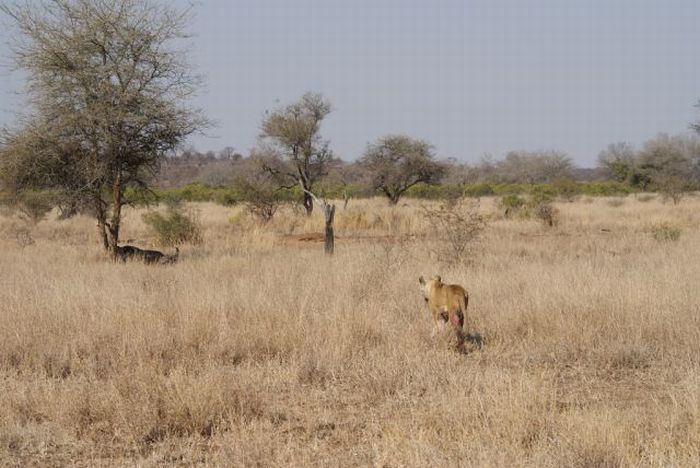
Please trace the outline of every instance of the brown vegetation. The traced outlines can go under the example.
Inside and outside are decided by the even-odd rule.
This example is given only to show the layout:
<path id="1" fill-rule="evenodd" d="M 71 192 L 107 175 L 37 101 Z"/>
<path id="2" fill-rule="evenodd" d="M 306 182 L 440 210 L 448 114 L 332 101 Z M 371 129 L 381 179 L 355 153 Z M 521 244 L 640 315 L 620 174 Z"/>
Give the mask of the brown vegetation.
<path id="1" fill-rule="evenodd" d="M 699 202 L 691 198 L 677 205 L 630 199 L 614 208 L 601 199 L 559 204 L 561 223 L 548 229 L 535 220 L 505 219 L 494 200 L 484 198 L 478 210 L 489 221 L 469 261 L 440 266 L 428 246 L 436 241 L 417 201 L 389 208 L 384 200 L 357 201 L 335 215 L 339 241 L 334 257 L 325 258 L 319 243 L 300 248 L 287 242 L 289 236 L 322 231 L 324 221 L 320 212 L 307 219 L 285 206 L 264 226 L 240 208 L 200 205 L 203 243 L 182 248 L 181 262 L 167 269 L 105 261 L 89 217 L 39 221 L 32 232 L 35 243 L 19 248 L 13 228 L 19 221 L 3 214 L 0 233 L 0 465 L 98 465 L 345 466 L 635 466 L 642 465 L 693 466 L 700 464 L 700 297 Z M 422 274 L 439 274 L 470 290 L 471 327 L 484 338 L 484 348 L 462 354 L 430 336 L 431 321 L 415 281 Z M 139 245 L 154 245 L 138 210 L 125 210 L 124 237 Z M 667 222 L 684 232 L 675 242 L 658 242 L 649 232 Z"/>

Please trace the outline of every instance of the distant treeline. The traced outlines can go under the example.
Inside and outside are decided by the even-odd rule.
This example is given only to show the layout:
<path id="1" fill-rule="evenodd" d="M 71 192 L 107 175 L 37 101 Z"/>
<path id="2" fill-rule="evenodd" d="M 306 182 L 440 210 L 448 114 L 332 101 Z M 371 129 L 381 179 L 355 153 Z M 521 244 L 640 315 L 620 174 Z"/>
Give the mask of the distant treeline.
<path id="1" fill-rule="evenodd" d="M 563 180 L 549 184 L 526 184 L 504 183 L 444 184 L 432 185 L 420 183 L 408 189 L 405 196 L 409 198 L 431 200 L 440 200 L 463 196 L 470 197 L 502 196 L 514 194 L 520 195 L 543 194 L 558 198 L 569 198 L 580 195 L 591 196 L 619 196 L 637 192 L 635 188 L 623 183 L 613 181 L 579 182 Z M 150 190 L 128 189 L 125 195 L 129 202 L 135 205 L 164 202 L 213 202 L 225 205 L 234 205 L 248 200 L 245 190 L 236 186 L 213 186 L 202 183 L 193 183 L 177 188 L 159 188 Z M 319 191 L 325 198 L 341 200 L 345 198 L 358 199 L 382 195 L 361 184 L 342 185 L 338 184 L 324 184 L 319 187 Z M 299 202 L 303 196 L 301 190 L 296 187 L 289 189 L 280 189 L 278 193 L 280 201 Z"/>
<path id="2" fill-rule="evenodd" d="M 677 202 L 684 193 L 700 189 L 700 138 L 695 134 L 687 133 L 673 136 L 661 134 L 647 141 L 638 149 L 626 143 L 613 143 L 599 154 L 597 168 L 578 168 L 566 153 L 558 151 L 511 151 L 499 159 L 487 156 L 474 163 L 463 163 L 453 158 L 439 160 L 431 153 L 424 157 L 425 161 L 435 161 L 432 176 L 415 185 L 406 182 L 421 171 L 407 163 L 398 163 L 381 152 L 378 161 L 371 160 L 372 150 L 387 149 L 376 145 L 368 147 L 367 154 L 358 160 L 349 162 L 331 156 L 319 166 L 313 186 L 320 196 L 333 199 L 358 198 L 386 195 L 389 183 L 411 187 L 400 196 L 424 199 L 443 199 L 459 196 L 467 197 L 518 195 L 541 193 L 554 197 L 569 197 L 577 195 L 618 195 L 640 191 L 660 192 Z M 200 153 L 190 147 L 175 157 L 165 158 L 151 184 L 155 189 L 150 192 L 129 191 L 128 197 L 138 201 L 159 200 L 210 201 L 227 204 L 257 200 L 298 201 L 303 197 L 301 189 L 292 183 L 293 188 L 282 188 L 285 184 L 259 176 L 266 160 L 253 152 L 247 157 L 229 148 L 216 152 Z M 410 148 L 403 148 L 404 153 L 410 153 Z M 381 179 L 386 183 L 382 188 Z"/>

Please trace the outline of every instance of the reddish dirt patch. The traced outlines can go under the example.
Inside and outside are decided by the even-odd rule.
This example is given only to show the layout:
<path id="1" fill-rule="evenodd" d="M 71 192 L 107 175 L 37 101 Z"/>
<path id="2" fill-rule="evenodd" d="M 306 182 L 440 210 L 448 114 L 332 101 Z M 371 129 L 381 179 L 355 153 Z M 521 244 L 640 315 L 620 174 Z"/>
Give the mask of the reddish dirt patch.
<path id="1" fill-rule="evenodd" d="M 341 236 L 335 235 L 335 242 L 345 243 L 348 242 L 371 242 L 398 243 L 414 237 L 414 236 L 371 235 L 357 235 Z M 306 233 L 302 234 L 284 235 L 284 242 L 289 245 L 301 245 L 319 243 L 324 243 L 324 233 Z"/>

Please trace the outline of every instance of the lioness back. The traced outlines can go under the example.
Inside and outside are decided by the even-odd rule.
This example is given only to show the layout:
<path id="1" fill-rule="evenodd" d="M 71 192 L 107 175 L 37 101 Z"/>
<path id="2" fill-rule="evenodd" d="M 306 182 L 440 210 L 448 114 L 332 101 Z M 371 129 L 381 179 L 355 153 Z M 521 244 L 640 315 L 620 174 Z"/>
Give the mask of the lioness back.
<path id="1" fill-rule="evenodd" d="M 419 280 L 426 302 L 436 324 L 437 325 L 442 316 L 446 314 L 446 319 L 462 328 L 466 326 L 466 311 L 468 304 L 468 293 L 462 286 L 454 284 L 449 285 L 442 283 L 440 276 L 433 277 L 427 281 L 421 276 Z"/>

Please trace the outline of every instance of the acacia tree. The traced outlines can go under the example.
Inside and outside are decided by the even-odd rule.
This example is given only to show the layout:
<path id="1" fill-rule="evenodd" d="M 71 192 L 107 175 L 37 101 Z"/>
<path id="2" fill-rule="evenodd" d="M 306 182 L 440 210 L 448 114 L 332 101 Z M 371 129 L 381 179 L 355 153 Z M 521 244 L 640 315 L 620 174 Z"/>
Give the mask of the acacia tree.
<path id="1" fill-rule="evenodd" d="M 28 188 L 59 189 L 66 199 L 88 204 L 97 220 L 98 230 L 104 247 L 115 256 L 118 243 L 125 189 L 134 185 L 145 186 L 165 156 L 181 144 L 188 135 L 203 128 L 207 123 L 198 111 L 187 106 L 186 101 L 198 88 L 201 79 L 191 73 L 184 49 L 178 46 L 187 37 L 185 30 L 190 10 L 178 10 L 154 0 L 38 0 L 0 6 L 0 10 L 11 18 L 18 33 L 12 47 L 17 67 L 27 74 L 27 93 L 32 111 L 14 131 L 5 131 L 2 146 L 1 171 L 6 185 L 15 190 Z"/>
<path id="2" fill-rule="evenodd" d="M 379 139 L 376 143 L 368 145 L 367 149 L 360 160 L 361 165 L 367 170 L 373 188 L 382 192 L 388 197 L 391 204 L 397 204 L 401 196 L 411 187 L 421 182 L 426 183 L 436 183 L 445 173 L 444 165 L 436 161 L 432 145 L 424 141 L 411 138 L 405 135 L 390 135 Z"/>
<path id="3" fill-rule="evenodd" d="M 256 153 L 264 161 L 263 169 L 275 176 L 280 185 L 287 187 L 299 186 L 303 193 L 303 205 L 308 216 L 312 214 L 314 197 L 313 193 L 315 183 L 326 174 L 327 164 L 332 160 L 333 156 L 329 148 L 329 142 L 322 139 L 320 135 L 320 127 L 323 120 L 331 111 L 331 104 L 319 93 L 305 93 L 299 101 L 278 109 L 266 115 L 262 123 L 261 147 Z"/>

